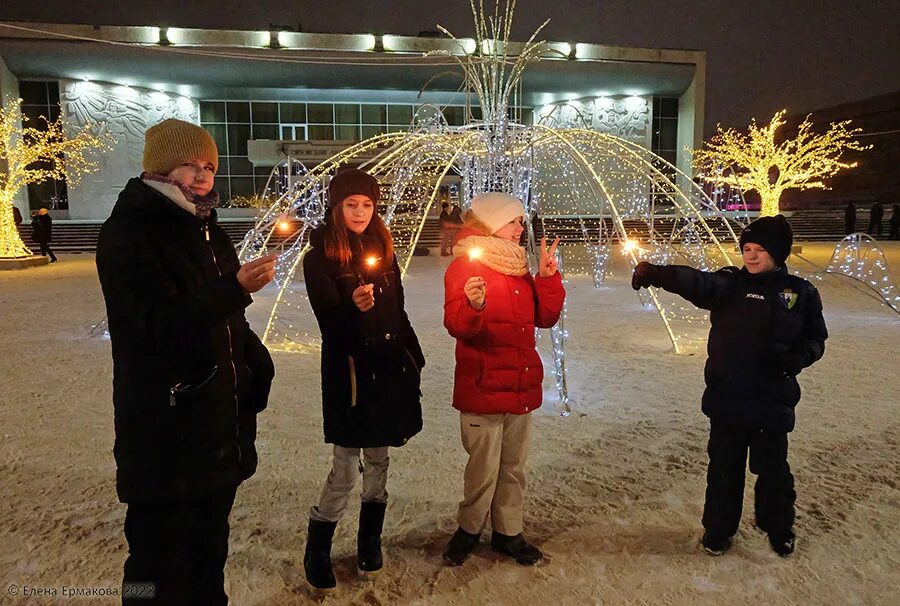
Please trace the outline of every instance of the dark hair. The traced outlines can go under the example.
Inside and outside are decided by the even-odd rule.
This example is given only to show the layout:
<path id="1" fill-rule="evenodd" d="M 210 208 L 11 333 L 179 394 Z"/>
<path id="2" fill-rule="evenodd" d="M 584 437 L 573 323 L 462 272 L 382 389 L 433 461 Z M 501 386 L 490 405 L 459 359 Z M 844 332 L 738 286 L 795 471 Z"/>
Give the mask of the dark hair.
<path id="1" fill-rule="evenodd" d="M 327 258 L 338 262 L 342 265 L 348 265 L 352 262 L 353 252 L 350 245 L 348 230 L 344 221 L 343 210 L 344 201 L 333 205 L 329 211 L 331 215 L 325 225 L 325 254 Z M 382 243 L 385 265 L 393 264 L 394 253 L 392 236 L 378 213 L 373 210 L 373 216 L 366 228 L 364 233 L 373 235 Z"/>

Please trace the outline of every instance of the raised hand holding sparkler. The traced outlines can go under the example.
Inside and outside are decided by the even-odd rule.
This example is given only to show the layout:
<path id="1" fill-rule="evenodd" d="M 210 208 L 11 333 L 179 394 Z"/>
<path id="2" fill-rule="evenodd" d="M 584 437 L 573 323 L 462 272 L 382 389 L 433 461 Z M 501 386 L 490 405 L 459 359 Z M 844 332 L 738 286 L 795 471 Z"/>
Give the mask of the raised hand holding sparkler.
<path id="1" fill-rule="evenodd" d="M 479 310 L 483 308 L 485 304 L 486 288 L 486 281 L 480 276 L 473 276 L 468 279 L 463 288 L 464 292 L 472 307 Z M 481 257 L 483 251 L 477 247 L 471 247 L 468 253 L 470 263 L 475 263 L 476 272 L 478 268 L 477 260 Z"/>
<path id="2" fill-rule="evenodd" d="M 239 269 L 236 276 L 238 282 L 241 288 L 245 293 L 250 294 L 257 292 L 274 279 L 276 254 L 270 254 L 244 264 Z"/>
<path id="3" fill-rule="evenodd" d="M 374 288 L 374 284 L 361 284 L 352 292 L 352 299 L 355 305 L 363 312 L 371 310 L 375 305 L 373 292 Z"/>
<path id="4" fill-rule="evenodd" d="M 355 304 L 363 313 L 373 308 L 375 304 L 374 299 L 374 284 L 369 283 L 370 271 L 377 266 L 380 259 L 373 256 L 369 256 L 364 260 L 366 277 L 364 281 L 363 276 L 358 273 L 359 285 L 352 294 L 352 299 Z"/>

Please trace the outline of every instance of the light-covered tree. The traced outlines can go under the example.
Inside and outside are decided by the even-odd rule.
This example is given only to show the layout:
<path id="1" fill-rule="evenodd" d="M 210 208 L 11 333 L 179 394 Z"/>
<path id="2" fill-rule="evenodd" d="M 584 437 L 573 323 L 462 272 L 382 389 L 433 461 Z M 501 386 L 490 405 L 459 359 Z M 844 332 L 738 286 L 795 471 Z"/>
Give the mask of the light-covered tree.
<path id="1" fill-rule="evenodd" d="M 744 191 L 757 191 L 761 198 L 761 216 L 778 215 L 781 194 L 788 189 L 829 189 L 827 180 L 842 170 L 856 167 L 856 162 L 846 161 L 845 154 L 849 151 L 862 151 L 872 147 L 861 144 L 855 137 L 862 129 L 849 129 L 850 120 L 832 123 L 825 133 L 815 133 L 809 116 L 799 125 L 795 137 L 776 142 L 776 134 L 785 123 L 785 109 L 774 115 L 769 124 L 759 127 L 753 119 L 746 134 L 735 130 L 718 127 L 717 132 L 702 148 L 694 152 L 693 164 L 704 180 L 739 188 Z"/>
<path id="2" fill-rule="evenodd" d="M 98 169 L 99 163 L 95 153 L 108 150 L 111 137 L 108 133 L 95 134 L 96 125 L 85 125 L 72 137 L 66 137 L 62 115 L 53 122 L 47 121 L 44 129 L 29 124 L 29 119 L 21 114 L 21 99 L 11 100 L 0 108 L 0 258 L 21 258 L 32 254 L 20 237 L 15 225 L 13 205 L 16 194 L 29 184 L 37 184 L 52 179 L 65 180 L 71 185 L 76 185 L 82 176 Z"/>

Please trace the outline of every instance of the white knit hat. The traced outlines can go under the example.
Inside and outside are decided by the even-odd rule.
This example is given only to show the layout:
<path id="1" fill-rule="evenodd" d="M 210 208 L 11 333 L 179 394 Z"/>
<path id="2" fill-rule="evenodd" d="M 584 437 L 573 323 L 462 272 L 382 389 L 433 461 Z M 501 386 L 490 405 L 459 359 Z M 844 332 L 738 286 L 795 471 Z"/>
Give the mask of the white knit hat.
<path id="1" fill-rule="evenodd" d="M 525 210 L 523 204 L 516 198 L 506 193 L 496 192 L 490 192 L 477 195 L 471 200 L 471 209 L 477 219 L 488 227 L 492 234 L 496 232 L 511 221 L 519 217 L 525 218 Z"/>

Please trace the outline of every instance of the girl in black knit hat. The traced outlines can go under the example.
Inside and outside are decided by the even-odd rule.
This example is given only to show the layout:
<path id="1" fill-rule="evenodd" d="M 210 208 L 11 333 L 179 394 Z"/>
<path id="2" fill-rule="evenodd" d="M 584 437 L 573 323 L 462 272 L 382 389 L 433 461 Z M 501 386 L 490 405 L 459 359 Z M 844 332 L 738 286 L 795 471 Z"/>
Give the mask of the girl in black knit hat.
<path id="1" fill-rule="evenodd" d="M 350 169 L 338 173 L 329 184 L 329 206 L 324 224 L 310 234 L 311 249 L 303 259 L 304 275 L 308 296 L 322 333 L 322 399 L 325 442 L 333 444 L 333 464 L 319 500 L 311 509 L 304 565 L 307 580 L 318 590 L 336 587 L 330 556 L 333 534 L 345 510 L 358 475 L 362 475 L 363 486 L 357 540 L 357 565 L 362 576 L 377 573 L 382 567 L 381 536 L 387 501 L 388 446 L 400 447 L 421 430 L 420 371 L 426 362 L 404 307 L 404 291 L 390 233 L 376 211 L 380 190 L 377 181 L 362 170 Z"/>
<path id="2" fill-rule="evenodd" d="M 702 410 L 710 419 L 709 456 L 706 497 L 702 521 L 705 530 L 701 543 L 709 555 L 724 554 L 730 547 L 740 521 L 748 453 L 750 471 L 758 476 L 755 488 L 755 513 L 757 526 L 766 533 L 773 551 L 785 558 L 794 552 L 795 483 L 787 461 L 788 434 L 795 427 L 794 409 L 801 397 L 796 375 L 822 357 L 827 334 L 819 293 L 810 282 L 788 273 L 785 263 L 792 247 L 792 231 L 785 217 L 781 215 L 757 219 L 743 230 L 740 239 L 744 268 L 727 267 L 713 273 L 679 265 L 660 266 L 641 261 L 634 270 L 632 288 L 655 286 L 679 295 L 699 307 L 710 311 L 711 330 L 709 336 Z"/>

